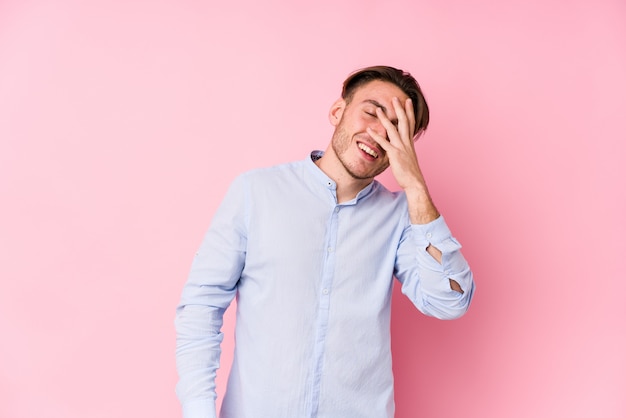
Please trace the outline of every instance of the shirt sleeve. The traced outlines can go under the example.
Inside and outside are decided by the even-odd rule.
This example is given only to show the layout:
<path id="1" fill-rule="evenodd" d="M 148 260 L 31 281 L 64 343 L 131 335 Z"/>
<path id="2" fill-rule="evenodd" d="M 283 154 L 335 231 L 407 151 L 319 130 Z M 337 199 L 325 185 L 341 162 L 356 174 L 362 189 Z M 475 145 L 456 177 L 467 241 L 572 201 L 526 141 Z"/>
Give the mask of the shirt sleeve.
<path id="1" fill-rule="evenodd" d="M 246 195 L 243 177 L 241 176 L 234 181 L 217 211 L 199 249 L 194 258 L 188 279 L 183 289 L 181 299 L 176 311 L 176 363 L 179 376 L 176 392 L 182 406 L 184 418 L 216 418 L 215 402 L 216 398 L 215 385 L 216 372 L 219 366 L 221 351 L 223 314 L 234 298 L 244 264 L 247 240 L 246 235 Z"/>
<path id="2" fill-rule="evenodd" d="M 402 291 L 415 305 L 424 314 L 442 319 L 455 319 L 461 317 L 469 307 L 475 288 L 472 272 L 467 262 L 461 253 L 461 245 L 452 235 L 444 219 L 440 217 L 425 225 L 410 224 L 404 229 L 397 253 L 395 271 L 395 275 L 402 285 Z M 442 252 L 442 263 L 437 262 L 425 249 L 430 245 L 434 246 Z M 449 279 L 456 281 L 464 292 L 463 294 L 451 289 Z"/>

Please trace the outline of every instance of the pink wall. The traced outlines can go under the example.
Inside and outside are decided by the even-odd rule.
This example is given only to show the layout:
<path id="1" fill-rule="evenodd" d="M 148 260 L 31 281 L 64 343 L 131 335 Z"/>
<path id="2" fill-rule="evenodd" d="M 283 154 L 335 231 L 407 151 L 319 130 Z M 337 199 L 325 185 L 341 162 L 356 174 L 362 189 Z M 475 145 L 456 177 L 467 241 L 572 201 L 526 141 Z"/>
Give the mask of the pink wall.
<path id="1" fill-rule="evenodd" d="M 325 115 L 348 71 L 379 62 L 412 70 L 425 89 L 432 111 L 432 126 L 418 148 L 432 192 L 475 270 L 478 289 L 470 314 L 455 323 L 422 318 L 402 297 L 395 299 L 393 325 L 398 418 L 499 417 L 626 417 L 626 279 L 623 266 L 626 203 L 624 158 L 626 93 L 626 6 L 621 0 L 389 1 L 256 2 L 61 0 L 7 0 L 0 2 L 0 296 L 0 417 L 22 418 L 179 417 L 175 388 L 173 313 L 194 252 L 230 180 L 243 170 L 301 158 L 312 148 L 324 148 L 332 132 Z M 381 179 L 394 188 L 390 175 Z"/>

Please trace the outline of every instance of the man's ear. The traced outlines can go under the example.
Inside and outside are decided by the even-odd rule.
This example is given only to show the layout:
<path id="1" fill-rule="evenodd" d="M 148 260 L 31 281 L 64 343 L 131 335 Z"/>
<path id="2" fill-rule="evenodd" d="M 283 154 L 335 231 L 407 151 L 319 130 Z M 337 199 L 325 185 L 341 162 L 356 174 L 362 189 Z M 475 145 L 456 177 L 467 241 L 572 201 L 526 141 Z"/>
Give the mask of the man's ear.
<path id="1" fill-rule="evenodd" d="M 344 99 L 340 98 L 334 102 L 330 109 L 329 114 L 329 121 L 333 126 L 337 126 L 341 120 L 346 104 Z"/>

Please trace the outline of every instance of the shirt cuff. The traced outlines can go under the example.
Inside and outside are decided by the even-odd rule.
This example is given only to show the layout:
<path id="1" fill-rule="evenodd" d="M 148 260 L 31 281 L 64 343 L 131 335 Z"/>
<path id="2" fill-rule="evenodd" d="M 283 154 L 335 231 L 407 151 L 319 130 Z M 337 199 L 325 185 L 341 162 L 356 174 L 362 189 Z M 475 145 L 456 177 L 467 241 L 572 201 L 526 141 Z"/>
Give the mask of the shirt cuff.
<path id="1" fill-rule="evenodd" d="M 419 248 L 424 248 L 432 245 L 442 252 L 442 254 L 447 254 L 459 250 L 461 247 L 460 243 L 452 236 L 451 232 L 444 219 L 443 216 L 440 216 L 432 222 L 425 224 L 411 224 L 411 228 L 413 232 L 413 236 L 416 244 Z"/>

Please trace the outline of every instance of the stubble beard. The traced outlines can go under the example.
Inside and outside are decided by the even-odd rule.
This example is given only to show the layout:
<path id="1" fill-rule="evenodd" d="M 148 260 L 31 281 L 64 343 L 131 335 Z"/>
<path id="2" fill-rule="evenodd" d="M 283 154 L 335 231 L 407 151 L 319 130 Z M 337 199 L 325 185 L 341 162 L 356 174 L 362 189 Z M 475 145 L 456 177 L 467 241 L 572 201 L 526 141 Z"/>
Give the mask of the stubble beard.
<path id="1" fill-rule="evenodd" d="M 340 124 L 335 130 L 332 140 L 332 147 L 338 159 L 348 174 L 355 179 L 364 180 L 372 179 L 386 170 L 389 164 L 380 166 L 370 173 L 358 174 L 353 166 L 352 167 L 346 159 L 346 154 L 348 151 L 352 141 L 344 128 Z"/>

